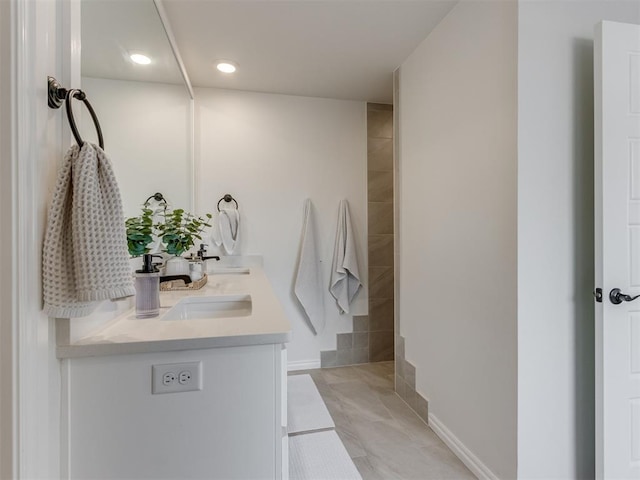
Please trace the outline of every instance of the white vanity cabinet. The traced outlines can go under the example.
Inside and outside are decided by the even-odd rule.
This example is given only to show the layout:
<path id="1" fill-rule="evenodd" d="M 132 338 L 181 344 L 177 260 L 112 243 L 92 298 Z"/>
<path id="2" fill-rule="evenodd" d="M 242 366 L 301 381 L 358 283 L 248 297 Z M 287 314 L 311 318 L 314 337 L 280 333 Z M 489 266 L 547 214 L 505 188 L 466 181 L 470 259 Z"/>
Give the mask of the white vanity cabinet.
<path id="1" fill-rule="evenodd" d="M 286 350 L 283 344 L 277 343 L 189 350 L 66 358 L 62 360 L 63 406 L 63 478 L 78 479 L 279 479 L 288 477 L 286 430 Z M 178 363 L 201 362 L 201 390 L 175 393 L 152 394 L 152 366 Z"/>

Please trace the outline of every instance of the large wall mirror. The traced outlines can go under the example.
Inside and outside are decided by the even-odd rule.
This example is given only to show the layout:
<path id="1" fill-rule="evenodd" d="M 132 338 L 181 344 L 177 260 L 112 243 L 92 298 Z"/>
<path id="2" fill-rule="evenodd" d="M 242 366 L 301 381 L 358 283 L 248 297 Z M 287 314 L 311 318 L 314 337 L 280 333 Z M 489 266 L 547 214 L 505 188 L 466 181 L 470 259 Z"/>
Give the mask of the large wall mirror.
<path id="1" fill-rule="evenodd" d="M 161 191 L 172 206 L 192 210 L 193 194 L 193 105 L 190 89 L 182 75 L 154 0 L 81 0 L 81 65 L 82 87 L 97 113 L 104 134 L 105 151 L 112 161 L 121 190 L 125 216 L 136 216 L 147 197 Z M 96 143 L 96 137 L 89 115 L 82 115 L 83 138 Z M 143 54 L 151 61 L 147 64 L 140 64 L 131 59 L 131 54 Z"/>

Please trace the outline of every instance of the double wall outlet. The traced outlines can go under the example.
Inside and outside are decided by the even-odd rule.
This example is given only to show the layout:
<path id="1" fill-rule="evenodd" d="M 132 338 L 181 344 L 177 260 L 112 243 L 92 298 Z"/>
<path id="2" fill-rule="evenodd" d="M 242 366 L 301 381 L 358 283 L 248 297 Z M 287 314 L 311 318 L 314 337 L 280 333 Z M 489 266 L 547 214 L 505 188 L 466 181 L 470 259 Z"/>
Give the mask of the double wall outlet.
<path id="1" fill-rule="evenodd" d="M 152 365 L 152 394 L 172 393 L 202 390 L 202 362 L 192 362 L 188 363 L 166 364 Z"/>

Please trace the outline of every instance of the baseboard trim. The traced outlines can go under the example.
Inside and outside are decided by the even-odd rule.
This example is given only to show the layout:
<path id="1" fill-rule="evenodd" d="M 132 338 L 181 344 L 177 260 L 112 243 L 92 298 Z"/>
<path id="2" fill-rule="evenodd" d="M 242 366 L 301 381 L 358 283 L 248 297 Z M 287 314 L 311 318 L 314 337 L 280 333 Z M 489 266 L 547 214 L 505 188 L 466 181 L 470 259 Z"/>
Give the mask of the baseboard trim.
<path id="1" fill-rule="evenodd" d="M 475 475 L 481 480 L 498 480 L 500 479 L 454 435 L 436 416 L 430 413 L 429 416 L 429 426 L 453 452 L 471 471 Z"/>
<path id="2" fill-rule="evenodd" d="M 321 367 L 321 363 L 320 360 L 305 360 L 301 361 L 294 361 L 288 362 L 288 371 L 295 371 L 302 370 L 317 369 Z"/>

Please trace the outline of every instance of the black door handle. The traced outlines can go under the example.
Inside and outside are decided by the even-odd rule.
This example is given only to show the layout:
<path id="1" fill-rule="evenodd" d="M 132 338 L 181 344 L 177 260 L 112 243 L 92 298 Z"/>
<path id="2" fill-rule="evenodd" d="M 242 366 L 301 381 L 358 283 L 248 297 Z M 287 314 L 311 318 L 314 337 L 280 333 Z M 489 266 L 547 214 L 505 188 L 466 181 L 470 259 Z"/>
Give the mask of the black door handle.
<path id="1" fill-rule="evenodd" d="M 625 294 L 618 288 L 615 288 L 610 291 L 609 298 L 612 304 L 618 305 L 624 302 L 630 302 L 640 297 L 640 295 L 632 296 Z"/>

